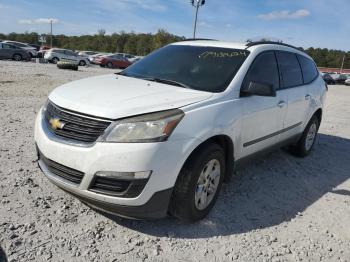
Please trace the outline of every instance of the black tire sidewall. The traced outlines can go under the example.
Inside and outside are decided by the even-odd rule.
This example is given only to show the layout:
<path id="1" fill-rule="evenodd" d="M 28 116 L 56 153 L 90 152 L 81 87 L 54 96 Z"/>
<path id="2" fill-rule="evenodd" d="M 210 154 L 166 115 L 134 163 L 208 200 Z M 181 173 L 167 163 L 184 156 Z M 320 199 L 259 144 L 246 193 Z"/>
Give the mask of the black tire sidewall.
<path id="1" fill-rule="evenodd" d="M 23 59 L 21 55 L 19 54 L 14 54 L 13 57 L 14 60 L 17 61 L 21 61 Z M 20 58 L 18 59 L 14 58 L 17 57 L 16 56 Z"/>
<path id="2" fill-rule="evenodd" d="M 186 201 L 182 201 L 181 206 L 181 214 L 179 218 L 186 221 L 191 222 L 197 221 L 206 217 L 214 205 L 221 189 L 222 184 L 224 179 L 225 171 L 225 158 L 223 149 L 219 146 L 215 144 L 211 144 L 199 152 L 198 154 L 191 158 L 189 162 L 184 165 L 182 172 L 181 170 L 180 176 L 190 176 L 181 181 L 187 181 L 184 185 L 178 184 L 175 186 L 183 187 L 188 189 L 183 198 Z M 201 210 L 197 209 L 195 205 L 195 191 L 197 187 L 197 183 L 200 175 L 205 165 L 212 159 L 218 160 L 220 164 L 220 172 L 221 170 L 220 179 L 216 192 L 211 202 L 205 209 Z M 173 201 L 177 201 L 177 199 L 173 199 Z"/>
<path id="3" fill-rule="evenodd" d="M 319 121 L 317 117 L 315 116 L 313 116 L 307 125 L 298 143 L 298 155 L 302 157 L 303 157 L 309 154 L 312 150 L 315 144 L 319 127 Z M 316 123 L 317 128 L 316 133 L 312 146 L 307 151 L 305 143 L 306 141 L 307 135 L 312 124 L 313 124 Z"/>

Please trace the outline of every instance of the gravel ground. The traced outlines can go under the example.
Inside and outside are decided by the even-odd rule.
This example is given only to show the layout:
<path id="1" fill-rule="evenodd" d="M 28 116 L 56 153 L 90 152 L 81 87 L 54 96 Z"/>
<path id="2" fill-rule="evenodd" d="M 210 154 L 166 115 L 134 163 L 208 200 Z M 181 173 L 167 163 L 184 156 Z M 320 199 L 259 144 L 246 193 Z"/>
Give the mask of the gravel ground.
<path id="1" fill-rule="evenodd" d="M 109 73 L 112 71 L 95 67 L 83 68 L 76 72 L 59 70 L 53 65 L 0 61 L 0 114 L 1 120 L 0 133 L 0 260 L 17 261 L 230 261 L 350 261 L 350 87 L 330 85 L 324 118 L 314 152 L 306 159 L 298 159 L 281 150 L 264 157 L 248 167 L 237 172 L 237 176 L 224 186 L 216 205 L 208 218 L 196 224 L 184 224 L 173 218 L 167 218 L 155 221 L 136 221 L 107 216 L 97 213 L 48 182 L 37 167 L 33 136 L 33 126 L 36 113 L 52 89 L 69 81 L 94 75 Z"/>

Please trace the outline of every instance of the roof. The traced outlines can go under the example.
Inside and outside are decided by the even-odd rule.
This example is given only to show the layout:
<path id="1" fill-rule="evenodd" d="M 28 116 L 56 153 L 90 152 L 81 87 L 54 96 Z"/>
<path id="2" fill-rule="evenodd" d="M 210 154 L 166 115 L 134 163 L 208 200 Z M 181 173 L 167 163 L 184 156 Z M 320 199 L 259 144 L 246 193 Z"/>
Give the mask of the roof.
<path id="1" fill-rule="evenodd" d="M 174 43 L 171 45 L 182 45 L 201 46 L 222 47 L 225 48 L 244 49 L 246 49 L 246 47 L 245 43 L 232 42 L 228 42 L 212 40 L 186 40 L 188 41 L 183 41 Z"/>

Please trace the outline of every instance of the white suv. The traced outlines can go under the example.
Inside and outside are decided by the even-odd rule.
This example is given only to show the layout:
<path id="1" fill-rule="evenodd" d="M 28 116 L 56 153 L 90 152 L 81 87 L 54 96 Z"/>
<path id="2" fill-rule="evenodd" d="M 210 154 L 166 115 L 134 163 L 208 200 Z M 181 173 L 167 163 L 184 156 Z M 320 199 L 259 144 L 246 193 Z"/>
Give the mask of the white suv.
<path id="1" fill-rule="evenodd" d="M 37 115 L 35 133 L 40 168 L 50 181 L 94 208 L 122 216 L 134 218 L 150 218 L 161 217 L 169 213 L 185 221 L 196 221 L 206 216 L 214 204 L 224 180 L 229 178 L 233 171 L 249 157 L 272 148 L 288 145 L 293 153 L 299 156 L 305 156 L 312 150 L 322 117 L 324 101 L 327 88 L 313 61 L 308 55 L 296 48 L 285 44 L 269 42 L 260 42 L 241 44 L 206 40 L 196 41 L 186 41 L 169 45 L 154 52 L 120 73 L 93 77 L 66 84 L 56 89 L 50 94 L 47 102 Z"/>
<path id="2" fill-rule="evenodd" d="M 51 62 L 55 64 L 59 61 L 62 60 L 66 60 L 74 62 L 81 66 L 84 66 L 90 63 L 87 57 L 81 56 L 71 50 L 66 49 L 54 48 L 45 52 L 44 58 Z"/>

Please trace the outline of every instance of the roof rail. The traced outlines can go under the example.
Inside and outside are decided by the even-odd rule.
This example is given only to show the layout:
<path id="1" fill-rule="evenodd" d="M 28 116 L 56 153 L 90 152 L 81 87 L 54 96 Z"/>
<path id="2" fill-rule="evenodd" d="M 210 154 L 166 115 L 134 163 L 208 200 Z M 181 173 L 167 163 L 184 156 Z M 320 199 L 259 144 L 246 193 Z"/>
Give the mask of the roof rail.
<path id="1" fill-rule="evenodd" d="M 268 44 L 272 44 L 284 46 L 299 50 L 300 51 L 305 52 L 303 48 L 299 47 L 299 48 L 295 46 L 287 44 L 282 42 L 274 41 L 259 41 L 253 42 L 255 41 L 251 41 L 246 43 L 247 48 L 258 45 Z"/>
<path id="2" fill-rule="evenodd" d="M 187 38 L 189 39 L 180 40 L 183 41 L 218 41 L 216 39 L 212 39 L 200 38 Z"/>

